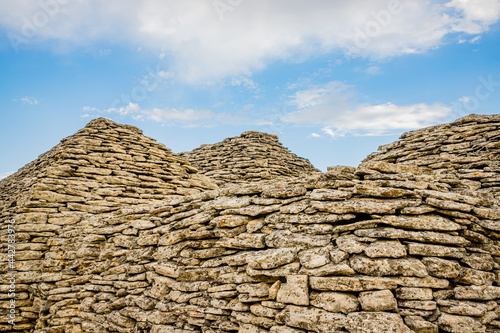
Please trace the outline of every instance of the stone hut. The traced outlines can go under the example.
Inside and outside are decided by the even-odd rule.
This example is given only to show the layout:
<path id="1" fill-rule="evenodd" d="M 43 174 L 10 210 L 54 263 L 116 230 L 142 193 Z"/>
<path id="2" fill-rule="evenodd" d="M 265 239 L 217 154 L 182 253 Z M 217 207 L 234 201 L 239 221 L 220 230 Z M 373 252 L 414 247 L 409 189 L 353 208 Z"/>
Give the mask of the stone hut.
<path id="1" fill-rule="evenodd" d="M 151 332 L 155 333 L 232 332 L 258 333 L 403 332 L 500 332 L 500 211 L 492 182 L 462 177 L 465 173 L 451 163 L 448 168 L 398 161 L 403 155 L 398 152 L 390 159 L 379 158 L 390 151 L 384 148 L 357 167 L 330 167 L 325 174 L 218 186 L 183 159 L 134 128 L 99 119 L 1 183 L 2 280 L 2 309 L 0 330 L 11 332 L 60 333 L 67 332 Z M 499 143 L 500 118 L 472 116 L 488 121 L 488 129 L 480 134 L 488 140 L 482 145 L 492 149 Z M 8 230 L 15 230 L 15 267 L 9 269 Z M 474 156 L 492 166 L 498 154 L 490 158 L 477 151 Z M 10 279 L 15 276 L 15 307 L 11 310 Z M 459 120 L 457 124 L 473 129 L 480 121 Z M 472 164 L 467 167 L 486 170 L 484 164 Z M 451 132 L 449 125 L 444 125 L 443 136 Z M 407 133 L 401 140 L 418 135 Z M 404 144 L 393 144 L 400 149 L 405 149 Z"/>
<path id="2" fill-rule="evenodd" d="M 180 156 L 187 160 L 203 174 L 213 179 L 220 185 L 231 183 L 254 182 L 265 180 L 274 180 L 293 177 L 302 177 L 321 173 L 309 161 L 292 153 L 280 143 L 277 136 L 255 131 L 248 131 L 237 137 L 228 138 L 221 142 L 210 145 L 206 144 L 190 152 L 181 153 Z"/>

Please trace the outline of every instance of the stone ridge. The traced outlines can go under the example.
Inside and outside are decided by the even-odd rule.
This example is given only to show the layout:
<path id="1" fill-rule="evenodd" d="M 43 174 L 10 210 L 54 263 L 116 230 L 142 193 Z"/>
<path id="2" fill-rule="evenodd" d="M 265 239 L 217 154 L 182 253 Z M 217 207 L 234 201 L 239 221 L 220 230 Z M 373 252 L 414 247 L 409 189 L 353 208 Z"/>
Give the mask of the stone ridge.
<path id="1" fill-rule="evenodd" d="M 179 154 L 186 159 L 203 174 L 212 178 L 220 185 L 231 183 L 253 182 L 283 178 L 308 176 L 321 173 L 307 159 L 299 157 L 291 152 L 280 143 L 277 136 L 255 131 L 243 132 L 239 137 L 227 138 L 220 143 L 202 145 L 191 152 L 186 152 Z"/>
<path id="2" fill-rule="evenodd" d="M 382 161 L 400 164 L 416 165 L 429 168 L 438 173 L 452 173 L 461 180 L 456 186 L 465 187 L 477 191 L 489 191 L 500 195 L 500 115 L 469 115 L 451 123 L 421 129 L 403 134 L 399 141 L 379 147 L 379 151 L 368 156 L 361 165 L 371 161 Z"/>

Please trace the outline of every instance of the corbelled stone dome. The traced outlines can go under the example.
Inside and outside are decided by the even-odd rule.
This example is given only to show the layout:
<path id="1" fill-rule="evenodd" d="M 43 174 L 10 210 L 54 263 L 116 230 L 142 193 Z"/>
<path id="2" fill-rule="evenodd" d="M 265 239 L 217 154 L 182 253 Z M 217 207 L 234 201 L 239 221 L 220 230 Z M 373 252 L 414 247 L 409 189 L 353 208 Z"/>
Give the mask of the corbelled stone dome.
<path id="1" fill-rule="evenodd" d="M 180 155 L 185 158 L 203 174 L 217 181 L 219 185 L 229 183 L 254 182 L 264 180 L 273 180 L 292 177 L 300 177 L 320 173 L 307 159 L 299 157 L 291 152 L 280 143 L 277 136 L 255 131 L 243 132 L 239 137 L 228 138 L 221 142 L 210 145 L 206 144 L 190 152 L 181 153 Z"/>

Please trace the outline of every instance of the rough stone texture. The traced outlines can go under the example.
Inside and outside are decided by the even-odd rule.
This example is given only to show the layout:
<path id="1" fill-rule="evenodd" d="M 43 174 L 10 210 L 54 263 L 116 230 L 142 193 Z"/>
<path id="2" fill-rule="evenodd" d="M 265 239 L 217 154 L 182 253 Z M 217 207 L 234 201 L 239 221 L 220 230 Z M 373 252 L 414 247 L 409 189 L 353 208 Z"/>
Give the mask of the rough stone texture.
<path id="1" fill-rule="evenodd" d="M 390 290 L 381 290 L 379 291 L 371 291 L 361 292 L 359 295 L 359 300 L 361 307 L 364 311 L 393 311 L 397 310 L 397 302 Z"/>
<path id="2" fill-rule="evenodd" d="M 255 131 L 248 131 L 237 137 L 228 138 L 219 143 L 203 145 L 190 152 L 181 153 L 180 155 L 187 160 L 203 174 L 212 178 L 220 185 L 231 183 L 252 182 L 264 180 L 271 180 L 286 177 L 301 177 L 307 175 L 320 174 L 320 171 L 314 168 L 307 159 L 299 157 L 292 153 L 279 142 L 277 136 Z"/>
<path id="3" fill-rule="evenodd" d="M 93 120 L 89 125 L 13 175 L 0 182 L 2 264 L 0 272 L 0 331 L 37 333 L 122 332 L 188 333 L 197 332 L 273 332 L 277 333 L 344 332 L 498 332 L 500 328 L 500 248 L 499 239 L 500 211 L 493 187 L 500 126 L 499 116 L 476 117 L 405 135 L 415 143 L 394 144 L 394 157 L 390 160 L 388 147 L 384 153 L 387 158 L 364 163 L 360 168 L 333 167 L 318 177 L 283 178 L 275 182 L 241 182 L 236 186 L 219 186 L 201 174 L 184 160 L 133 127 L 120 125 L 104 119 Z M 15 322 L 9 324 L 10 284 L 11 271 L 15 271 Z M 451 160 L 439 166 L 418 163 L 428 150 L 435 156 Z M 15 230 L 15 266 L 9 267 L 9 230 Z M 406 162 L 398 150 L 416 149 L 422 154 Z M 479 179 L 463 176 L 479 169 L 489 174 Z"/>
<path id="4" fill-rule="evenodd" d="M 284 285 L 283 283 L 277 294 L 277 302 L 290 304 L 301 305 L 309 305 L 308 275 L 291 275 L 287 277 L 287 281 Z"/>
<path id="5" fill-rule="evenodd" d="M 394 163 L 401 167 L 414 168 L 418 166 L 428 168 L 437 173 L 444 173 L 451 174 L 459 180 L 448 184 L 464 191 L 462 195 L 453 195 L 459 203 L 475 205 L 486 198 L 476 193 L 485 194 L 488 199 L 488 193 L 498 193 L 500 189 L 500 162 L 498 157 L 500 153 L 500 115 L 486 116 L 472 114 L 450 123 L 421 129 L 403 134 L 398 141 L 379 147 L 379 151 L 372 154 L 361 164 L 360 168 L 368 168 L 380 161 Z M 443 194 L 440 199 L 453 196 Z M 394 169 L 392 173 L 398 173 Z"/>
<path id="6" fill-rule="evenodd" d="M 385 312 L 356 312 L 348 315 L 346 327 L 349 332 L 370 333 L 386 332 L 397 333 L 412 333 L 412 331 L 406 326 L 401 318 L 398 314 Z"/>

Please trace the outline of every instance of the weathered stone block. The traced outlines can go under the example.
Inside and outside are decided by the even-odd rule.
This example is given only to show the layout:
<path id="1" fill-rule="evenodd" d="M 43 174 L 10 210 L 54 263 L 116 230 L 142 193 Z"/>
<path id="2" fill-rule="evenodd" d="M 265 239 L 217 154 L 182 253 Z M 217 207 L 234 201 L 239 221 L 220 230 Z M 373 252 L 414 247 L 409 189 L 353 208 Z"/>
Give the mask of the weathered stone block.
<path id="1" fill-rule="evenodd" d="M 388 290 L 381 290 L 379 291 L 371 291 L 361 292 L 358 297 L 361 307 L 365 311 L 393 311 L 397 309 L 397 302 L 392 292 Z"/>
<path id="2" fill-rule="evenodd" d="M 277 302 L 290 304 L 301 305 L 309 305 L 308 275 L 290 275 L 286 277 L 287 281 L 286 283 L 282 284 L 277 294 Z"/>
<path id="3" fill-rule="evenodd" d="M 335 292 L 314 292 L 310 294 L 311 299 L 310 304 L 316 307 L 318 307 L 331 312 L 340 312 L 346 314 L 360 310 L 359 309 L 359 303 L 358 299 L 355 295 L 347 293 Z"/>
<path id="4" fill-rule="evenodd" d="M 417 259 L 413 258 L 395 259 L 390 259 L 380 258 L 372 259 L 362 255 L 353 255 L 349 260 L 352 268 L 358 272 L 367 275 L 382 276 L 393 275 L 412 276 L 423 277 L 427 275 L 426 269 L 423 263 Z"/>
<path id="5" fill-rule="evenodd" d="M 394 313 L 376 312 L 355 312 L 347 315 L 346 327 L 349 332 L 364 333 L 386 332 L 391 333 L 413 333 L 404 323 L 400 315 Z"/>

